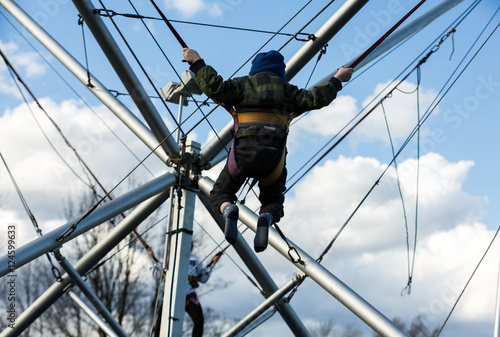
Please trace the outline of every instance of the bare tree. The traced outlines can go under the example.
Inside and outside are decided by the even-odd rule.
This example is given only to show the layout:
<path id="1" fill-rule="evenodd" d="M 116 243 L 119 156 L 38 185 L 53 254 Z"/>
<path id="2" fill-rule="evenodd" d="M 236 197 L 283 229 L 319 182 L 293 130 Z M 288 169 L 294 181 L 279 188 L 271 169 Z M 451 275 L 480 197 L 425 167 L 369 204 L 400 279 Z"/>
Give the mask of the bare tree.
<path id="1" fill-rule="evenodd" d="M 332 334 L 334 329 L 335 324 L 334 324 L 333 320 L 329 319 L 328 321 L 324 321 L 319 323 L 318 325 L 314 327 L 309 329 L 312 337 L 325 337 L 330 336 L 331 332 Z"/>
<path id="2" fill-rule="evenodd" d="M 331 336 L 340 337 L 358 337 L 362 336 L 362 332 L 354 326 L 350 324 L 343 326 L 337 325 L 331 320 L 321 322 L 316 326 L 309 329 L 312 337 L 327 337 Z"/>
<path id="3" fill-rule="evenodd" d="M 130 235 L 120 243 L 113 252 L 86 275 L 87 282 L 98 297 L 130 336 L 146 336 L 151 326 L 153 314 L 149 305 L 155 295 L 154 282 L 150 275 L 147 254 L 138 243 L 135 237 Z M 114 227 L 117 220 L 112 220 L 95 228 L 75 240 L 76 247 L 73 254 L 75 259 L 80 259 L 94 246 Z M 85 195 L 76 204 L 69 199 L 65 210 L 67 218 L 74 218 L 75 210 L 80 214 L 87 210 L 95 201 L 92 195 Z M 106 337 L 105 331 L 96 327 L 99 337 Z M 144 226 L 151 225 L 155 220 L 153 215 Z"/>
<path id="4" fill-rule="evenodd" d="M 426 325 L 424 321 L 426 315 L 420 314 L 414 317 L 408 327 L 403 320 L 397 317 L 393 318 L 393 322 L 403 330 L 407 332 L 410 337 L 432 337 L 436 335 L 440 328 L 435 328 L 431 331 Z M 375 333 L 374 337 L 379 337 L 381 336 Z"/>

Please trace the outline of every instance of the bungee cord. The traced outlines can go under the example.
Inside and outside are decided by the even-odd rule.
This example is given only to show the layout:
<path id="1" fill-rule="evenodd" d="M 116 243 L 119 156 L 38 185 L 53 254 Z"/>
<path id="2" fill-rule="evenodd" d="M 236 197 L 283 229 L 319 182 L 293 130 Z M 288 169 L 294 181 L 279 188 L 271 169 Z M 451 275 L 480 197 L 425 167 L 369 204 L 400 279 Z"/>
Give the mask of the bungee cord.
<path id="1" fill-rule="evenodd" d="M 1 10 L 0 13 L 4 18 L 11 26 L 23 39 L 52 70 L 63 82 L 83 103 L 94 115 L 108 130 L 124 147 L 139 163 L 141 161 L 134 152 L 130 148 L 120 137 L 96 112 L 87 102 L 63 76 L 54 67 L 43 55 L 19 30 L 5 15 Z M 147 166 L 143 164 L 144 169 L 153 177 L 156 177 Z M 107 90 L 112 93 L 112 90 Z M 72 170 L 72 168 L 69 169 Z"/>
<path id="2" fill-rule="evenodd" d="M 396 80 L 394 79 L 389 83 L 368 103 L 340 130 L 320 148 L 292 175 L 287 179 L 287 183 L 289 182 L 301 171 L 332 142 L 339 137 L 341 133 L 359 117 L 379 96 L 393 84 Z M 472 4 L 463 11 L 453 23 L 449 25 L 445 31 L 449 31 L 450 29 L 457 28 L 479 4 L 483 0 L 475 0 Z M 410 39 L 416 35 L 413 34 L 380 58 L 378 59 L 367 68 L 348 82 L 344 87 L 346 87 L 364 74 L 383 59 L 396 50 Z M 440 33 L 436 39 L 425 49 L 410 62 L 407 67 L 400 72 L 395 78 L 398 78 L 404 74 L 411 66 L 415 62 L 424 54 L 425 50 L 437 43 L 443 33 Z M 300 121 L 306 113 L 300 116 L 291 123 L 292 127 L 295 123 Z M 294 185 L 306 175 L 303 174 L 293 183 Z M 288 192 L 289 188 L 286 192 Z"/>
<path id="3" fill-rule="evenodd" d="M 483 43 L 480 47 L 450 85 L 448 85 L 451 79 L 472 50 L 475 45 L 484 32 L 486 28 L 500 9 L 499 7 L 472 45 L 454 70 L 424 114 L 395 155 L 389 163 L 386 168 L 372 186 L 352 213 L 341 227 L 322 253 L 316 261 L 320 262 L 332 246 L 340 234 L 347 225 L 375 187 L 379 184 L 380 180 L 403 150 L 408 145 L 410 141 L 418 132 L 421 126 L 428 118 L 451 89 L 481 50 L 489 39 L 500 25 L 500 23 L 496 26 L 494 30 Z M 426 61 L 430 55 L 439 49 L 440 42 L 437 48 L 432 48 L 424 58 L 419 62 L 419 66 L 423 60 Z"/>
<path id="4" fill-rule="evenodd" d="M 18 80 L 24 87 L 30 95 L 35 102 L 39 108 L 46 116 L 55 128 L 62 138 L 64 142 L 72 151 L 78 160 L 84 170 L 85 174 L 89 174 L 103 192 L 108 200 L 113 200 L 111 195 L 101 183 L 97 177 L 89 167 L 80 155 L 74 146 L 72 145 L 64 134 L 59 126 L 43 107 L 25 82 L 20 76 L 13 66 L 8 60 L 4 53 L 0 49 L 0 55 L 4 60 L 9 70 L 13 72 L 16 76 Z M 154 254 L 154 252 L 150 251 L 150 247 L 138 233 L 135 229 L 131 232 L 138 240 L 146 251 L 148 251 L 148 256 L 154 261 L 158 261 Z M 90 186 L 95 196 L 97 193 L 94 186 L 90 183 L 89 188 Z M 121 217 L 125 219 L 124 213 L 120 213 Z M 87 175 L 87 177 L 90 182 L 90 179 Z"/>
<path id="5" fill-rule="evenodd" d="M 287 183 L 290 181 L 302 170 L 330 144 L 340 136 L 342 132 L 348 128 L 371 104 L 377 100 L 380 95 L 386 90 L 401 76 L 410 68 L 413 63 L 423 56 L 426 50 L 437 44 L 434 48 L 439 48 L 439 46 L 445 39 L 441 40 L 444 33 L 440 33 L 436 39 L 428 45 L 429 46 L 412 60 L 405 69 L 404 69 L 376 95 L 372 99 L 368 104 L 362 109 L 331 138 L 302 165 L 287 181 Z M 477 0 L 463 11 L 453 23 L 449 25 L 446 30 L 450 35 L 454 33 L 455 30 L 476 7 L 483 0 Z M 285 192 L 285 195 L 295 185 L 306 176 L 308 172 L 313 168 L 309 167 L 306 172 L 302 174 L 290 185 Z M 361 74 L 352 79 L 357 79 Z M 410 37 L 402 43 L 404 43 L 411 37 Z M 300 115 L 297 120 L 300 120 Z M 401 44 L 396 47 L 397 49 Z M 313 164 L 314 167 L 317 164 Z"/>
<path id="6" fill-rule="evenodd" d="M 135 53 L 125 37 L 115 22 L 112 17 L 109 17 L 110 20 L 125 44 L 141 69 L 143 73 L 151 85 L 155 92 L 157 96 L 161 96 L 159 92 L 148 73 Z M 185 134 L 180 124 L 177 120 L 172 112 L 164 100 L 160 100 L 165 108 L 173 120 L 177 127 L 174 131 L 179 130 L 184 136 Z M 99 2 L 106 11 L 106 8 L 101 0 Z"/>
<path id="7" fill-rule="evenodd" d="M 42 237 L 43 235 L 42 231 L 39 226 L 38 222 L 35 217 L 29 206 L 27 201 L 24 196 L 5 159 L 0 151 L 0 158 L 2 161 L 12 182 L 25 211 L 30 219 L 34 229 L 38 236 L 38 237 Z M 49 253 L 45 253 L 46 256 L 51 266 L 51 270 L 53 275 L 58 282 L 61 280 L 61 273 L 59 269 L 55 265 L 50 257 Z"/>

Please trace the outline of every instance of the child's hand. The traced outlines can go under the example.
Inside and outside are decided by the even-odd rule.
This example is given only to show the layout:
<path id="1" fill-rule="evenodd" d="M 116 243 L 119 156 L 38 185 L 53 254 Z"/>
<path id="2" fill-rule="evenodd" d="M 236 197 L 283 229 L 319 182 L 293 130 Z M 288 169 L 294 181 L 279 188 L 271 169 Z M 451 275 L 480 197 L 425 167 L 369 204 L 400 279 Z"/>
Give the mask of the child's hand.
<path id="1" fill-rule="evenodd" d="M 343 66 L 337 70 L 337 73 L 333 76 L 335 77 L 341 82 L 346 82 L 350 80 L 352 76 L 353 72 L 353 69 L 351 68 L 347 68 Z"/>
<path id="2" fill-rule="evenodd" d="M 192 64 L 201 58 L 197 51 L 192 49 L 186 48 L 184 48 L 183 51 L 183 56 L 186 62 L 187 62 L 190 64 Z"/>

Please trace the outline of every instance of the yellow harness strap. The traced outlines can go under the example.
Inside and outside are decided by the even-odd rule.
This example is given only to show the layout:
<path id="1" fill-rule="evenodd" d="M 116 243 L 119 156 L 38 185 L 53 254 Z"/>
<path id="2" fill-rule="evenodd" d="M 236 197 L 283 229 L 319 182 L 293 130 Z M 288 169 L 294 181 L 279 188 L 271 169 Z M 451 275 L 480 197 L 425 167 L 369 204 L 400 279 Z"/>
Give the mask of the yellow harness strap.
<path id="1" fill-rule="evenodd" d="M 279 114 L 262 112 L 246 112 L 242 113 L 235 113 L 237 117 L 239 123 L 248 123 L 252 122 L 265 123 L 271 123 L 283 125 L 288 126 L 290 120 L 289 116 Z"/>
<path id="2" fill-rule="evenodd" d="M 285 165 L 286 149 L 284 147 L 283 152 L 280 161 L 278 165 L 274 171 L 271 174 L 264 178 L 260 179 L 259 180 L 262 185 L 265 186 L 269 185 L 273 183 L 278 179 L 282 172 Z"/>
<path id="3" fill-rule="evenodd" d="M 246 112 L 238 113 L 231 107 L 224 107 L 230 112 L 234 119 L 235 125 L 235 132 L 237 131 L 240 123 L 267 123 L 284 125 L 288 127 L 292 118 L 291 116 L 273 113 L 261 112 Z M 275 169 L 267 176 L 260 179 L 254 178 L 250 185 L 249 189 L 242 201 L 243 204 L 249 191 L 259 180 L 262 185 L 266 186 L 275 182 L 281 174 L 285 166 L 286 148 L 284 146 L 280 161 Z"/>

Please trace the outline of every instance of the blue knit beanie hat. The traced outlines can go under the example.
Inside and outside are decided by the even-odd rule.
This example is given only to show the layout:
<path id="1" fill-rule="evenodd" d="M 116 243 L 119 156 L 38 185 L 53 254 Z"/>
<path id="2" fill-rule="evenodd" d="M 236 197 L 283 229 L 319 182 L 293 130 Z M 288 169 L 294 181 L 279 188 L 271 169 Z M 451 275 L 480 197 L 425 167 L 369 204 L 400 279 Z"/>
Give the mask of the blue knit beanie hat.
<path id="1" fill-rule="evenodd" d="M 286 81 L 285 72 L 285 68 L 284 57 L 278 51 L 273 50 L 263 53 L 259 53 L 253 60 L 251 69 L 249 73 L 250 76 L 260 72 L 270 72 L 277 75 L 285 81 Z"/>

